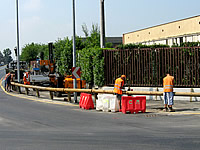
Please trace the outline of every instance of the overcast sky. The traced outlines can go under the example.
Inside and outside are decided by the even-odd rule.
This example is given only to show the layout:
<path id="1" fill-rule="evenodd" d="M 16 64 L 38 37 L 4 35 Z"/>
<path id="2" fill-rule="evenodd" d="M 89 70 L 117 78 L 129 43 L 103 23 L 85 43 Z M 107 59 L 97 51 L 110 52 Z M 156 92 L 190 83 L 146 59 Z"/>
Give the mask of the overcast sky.
<path id="1" fill-rule="evenodd" d="M 105 0 L 105 8 L 106 30 L 106 36 L 121 36 L 125 33 L 161 24 L 194 16 L 200 15 L 200 0 Z M 20 39 L 20 49 L 26 45 L 33 42 L 46 44 L 49 42 L 55 42 L 58 38 L 71 37 L 72 35 L 72 0 L 19 0 Z M 0 11 L 1 15 L 0 16 L 1 23 L 0 24 L 0 50 L 2 51 L 7 48 L 13 50 L 16 45 L 16 0 L 1 0 Z M 96 24 L 100 25 L 100 0 L 75 0 L 76 4 L 76 34 L 80 36 L 84 36 L 81 26 L 85 23 L 90 30 L 92 24 Z"/>

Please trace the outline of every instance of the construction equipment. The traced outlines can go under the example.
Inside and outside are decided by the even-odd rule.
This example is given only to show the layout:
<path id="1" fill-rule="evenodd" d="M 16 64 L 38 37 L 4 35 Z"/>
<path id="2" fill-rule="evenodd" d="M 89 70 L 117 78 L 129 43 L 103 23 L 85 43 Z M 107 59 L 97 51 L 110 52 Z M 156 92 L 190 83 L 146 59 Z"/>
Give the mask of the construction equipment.
<path id="1" fill-rule="evenodd" d="M 48 85 L 48 87 L 51 83 L 49 79 L 49 75 L 53 73 L 54 71 L 54 63 L 50 63 L 50 61 L 48 60 L 39 60 L 39 59 L 35 61 L 31 61 L 30 64 L 30 72 L 31 72 L 30 76 L 30 80 L 31 84 L 36 85 Z"/>
<path id="2" fill-rule="evenodd" d="M 39 55 L 42 56 L 41 58 L 36 60 L 37 61 L 31 61 L 30 64 L 30 73 L 31 71 L 30 78 L 30 83 L 34 85 L 51 86 L 51 87 L 60 88 L 73 88 L 73 82 L 72 75 L 66 75 L 64 76 L 60 74 L 61 73 L 54 71 L 56 70 L 55 61 L 53 58 L 53 43 L 49 43 L 49 60 L 44 60 L 43 54 Z M 77 88 L 83 89 L 81 88 L 86 88 L 86 81 L 79 78 L 76 79 L 77 83 Z M 56 93 L 57 96 L 59 96 L 63 93 Z"/>
<path id="3" fill-rule="evenodd" d="M 12 61 L 8 64 L 7 65 L 5 69 L 7 75 L 8 72 L 12 72 L 10 73 L 14 75 L 13 76 L 12 80 L 16 82 L 18 82 L 17 66 L 17 61 Z M 27 63 L 24 61 L 20 61 L 20 83 L 24 82 L 23 81 L 23 76 L 24 72 L 27 68 Z"/>
<path id="4" fill-rule="evenodd" d="M 65 77 L 64 82 L 64 87 L 67 88 L 73 88 L 73 82 L 72 75 L 69 75 Z M 86 81 L 85 80 L 81 80 L 80 78 L 75 79 L 77 80 L 77 88 L 80 89 L 86 88 Z"/>

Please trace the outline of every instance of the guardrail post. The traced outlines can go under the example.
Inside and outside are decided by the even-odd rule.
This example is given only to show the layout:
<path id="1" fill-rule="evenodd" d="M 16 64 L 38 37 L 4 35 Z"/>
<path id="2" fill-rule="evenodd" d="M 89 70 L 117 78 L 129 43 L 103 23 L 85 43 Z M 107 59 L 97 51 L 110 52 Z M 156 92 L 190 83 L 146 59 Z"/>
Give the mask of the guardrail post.
<path id="1" fill-rule="evenodd" d="M 28 88 L 25 88 L 25 92 L 27 96 L 29 93 L 29 92 Z"/>
<path id="2" fill-rule="evenodd" d="M 14 90 L 14 86 L 12 85 L 11 85 L 11 90 L 15 91 Z"/>
<path id="3" fill-rule="evenodd" d="M 52 91 L 48 92 L 50 93 L 50 99 L 53 100 L 53 92 Z"/>
<path id="4" fill-rule="evenodd" d="M 40 96 L 39 91 L 40 90 L 36 89 L 36 95 L 39 99 Z"/>
<path id="5" fill-rule="evenodd" d="M 98 93 L 94 93 L 94 102 L 96 106 L 97 94 Z"/>
<path id="6" fill-rule="evenodd" d="M 16 86 L 12 85 L 11 84 L 11 89 L 14 91 L 16 91 Z"/>
<path id="7" fill-rule="evenodd" d="M 191 88 L 190 92 L 194 92 L 193 88 Z M 192 102 L 192 96 L 190 96 L 190 102 Z"/>
<path id="8" fill-rule="evenodd" d="M 20 86 L 18 86 L 18 90 L 19 94 L 21 94 L 21 90 Z"/>
<path id="9" fill-rule="evenodd" d="M 156 91 L 158 91 L 158 87 L 156 87 Z M 156 96 L 156 102 L 157 100 L 157 94 Z"/>
<path id="10" fill-rule="evenodd" d="M 71 102 L 71 94 L 72 93 L 68 92 L 68 101 Z"/>

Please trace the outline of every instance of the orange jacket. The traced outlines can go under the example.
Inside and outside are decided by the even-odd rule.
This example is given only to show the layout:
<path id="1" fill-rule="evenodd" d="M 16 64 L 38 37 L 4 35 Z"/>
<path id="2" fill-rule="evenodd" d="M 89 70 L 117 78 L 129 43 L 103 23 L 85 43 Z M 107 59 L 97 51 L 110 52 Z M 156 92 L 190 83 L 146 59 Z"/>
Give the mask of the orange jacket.
<path id="1" fill-rule="evenodd" d="M 164 92 L 173 92 L 174 81 L 174 77 L 169 75 L 167 75 L 163 80 L 163 86 Z"/>
<path id="2" fill-rule="evenodd" d="M 30 85 L 29 76 L 31 75 L 27 72 L 25 72 L 23 79 L 25 85 Z"/>
<path id="3" fill-rule="evenodd" d="M 122 94 L 122 88 L 124 84 L 124 80 L 120 79 L 122 78 L 117 78 L 115 81 L 114 89 L 114 93 L 121 94 Z"/>
<path id="4" fill-rule="evenodd" d="M 11 74 L 9 73 L 7 74 L 6 75 L 4 79 L 4 80 L 8 79 L 6 78 Z"/>

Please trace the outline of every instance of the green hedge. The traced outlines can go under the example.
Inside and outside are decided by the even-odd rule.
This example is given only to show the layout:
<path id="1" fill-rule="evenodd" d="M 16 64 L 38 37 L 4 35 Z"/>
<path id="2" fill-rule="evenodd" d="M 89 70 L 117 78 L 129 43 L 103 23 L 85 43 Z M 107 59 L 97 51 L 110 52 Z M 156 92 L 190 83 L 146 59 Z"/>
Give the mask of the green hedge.
<path id="1" fill-rule="evenodd" d="M 104 63 L 103 50 L 100 48 L 96 47 L 94 48 L 85 48 L 79 51 L 78 64 L 81 68 L 82 73 L 81 76 L 81 77 L 86 80 L 86 82 L 90 84 L 90 85 L 103 86 L 104 84 Z"/>
<path id="2" fill-rule="evenodd" d="M 146 48 L 158 48 L 169 47 L 169 45 L 159 44 L 148 45 L 138 44 L 128 44 L 124 45 L 123 44 L 119 45 L 115 48 L 118 49 L 131 49 Z"/>

